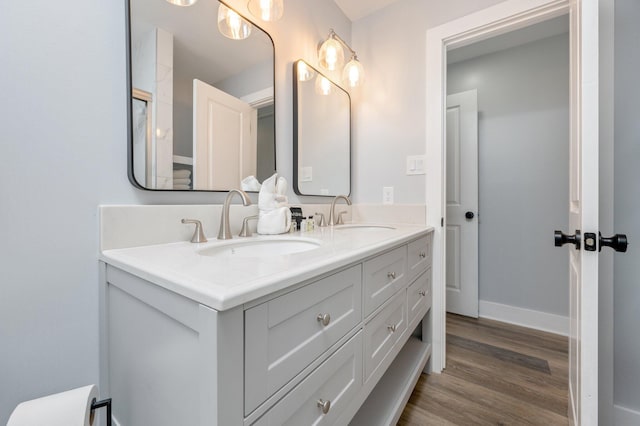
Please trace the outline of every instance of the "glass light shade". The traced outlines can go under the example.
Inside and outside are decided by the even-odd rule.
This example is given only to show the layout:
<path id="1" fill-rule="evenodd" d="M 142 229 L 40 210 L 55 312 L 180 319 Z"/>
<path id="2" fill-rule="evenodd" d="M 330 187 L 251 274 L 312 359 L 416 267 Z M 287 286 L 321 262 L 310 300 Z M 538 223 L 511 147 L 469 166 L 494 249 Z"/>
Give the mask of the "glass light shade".
<path id="1" fill-rule="evenodd" d="M 238 13 L 222 4 L 220 4 L 218 11 L 218 29 L 226 37 L 236 40 L 246 39 L 251 33 L 251 24 L 242 18 Z"/>
<path id="2" fill-rule="evenodd" d="M 344 84 L 351 88 L 355 88 L 361 86 L 364 81 L 364 69 L 361 63 L 355 57 L 351 57 L 353 58 L 348 62 L 343 70 L 342 77 Z"/>
<path id="3" fill-rule="evenodd" d="M 248 8 L 251 14 L 256 17 L 264 21 L 275 21 L 279 20 L 282 16 L 284 11 L 283 0 L 250 0 L 248 3 Z"/>
<path id="4" fill-rule="evenodd" d="M 304 82 L 305 81 L 309 81 L 314 77 L 315 73 L 315 71 L 311 68 L 303 61 L 298 61 L 297 66 L 297 71 L 298 81 Z"/>
<path id="5" fill-rule="evenodd" d="M 191 6 L 195 4 L 198 0 L 167 0 L 167 2 L 177 6 Z"/>
<path id="6" fill-rule="evenodd" d="M 318 75 L 316 79 L 315 85 L 315 89 L 316 93 L 322 95 L 326 96 L 332 93 L 332 83 L 325 77 L 321 75 Z"/>
<path id="7" fill-rule="evenodd" d="M 319 56 L 319 65 L 325 69 L 332 71 L 340 68 L 344 62 L 344 52 L 340 43 L 336 39 L 329 37 L 321 46 L 318 54 Z"/>

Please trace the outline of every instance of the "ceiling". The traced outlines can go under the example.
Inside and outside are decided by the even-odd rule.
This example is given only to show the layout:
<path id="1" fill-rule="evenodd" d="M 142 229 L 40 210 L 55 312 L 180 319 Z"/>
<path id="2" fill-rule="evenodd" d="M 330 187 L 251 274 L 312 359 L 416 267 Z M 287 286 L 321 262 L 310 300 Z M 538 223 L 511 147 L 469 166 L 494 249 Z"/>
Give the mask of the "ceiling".
<path id="1" fill-rule="evenodd" d="M 400 0 L 333 0 L 351 21 L 355 21 L 389 5 L 395 3 Z"/>

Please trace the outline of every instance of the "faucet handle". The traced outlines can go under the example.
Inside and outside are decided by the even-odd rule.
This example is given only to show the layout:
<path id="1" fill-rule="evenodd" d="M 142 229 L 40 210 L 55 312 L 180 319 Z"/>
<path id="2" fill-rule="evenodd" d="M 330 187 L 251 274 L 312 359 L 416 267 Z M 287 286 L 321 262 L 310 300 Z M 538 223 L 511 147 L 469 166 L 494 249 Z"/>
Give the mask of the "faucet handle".
<path id="1" fill-rule="evenodd" d="M 336 225 L 340 225 L 344 224 L 343 217 L 343 215 L 347 213 L 347 211 L 340 211 L 338 215 L 337 222 L 336 220 Z"/>
<path id="2" fill-rule="evenodd" d="M 259 217 L 259 215 L 254 215 L 252 216 L 248 216 L 243 219 L 243 224 L 240 233 L 237 235 L 240 237 L 251 237 L 252 233 L 248 225 L 248 221 L 251 220 L 260 218 Z"/>
<path id="3" fill-rule="evenodd" d="M 321 227 L 326 227 L 327 225 L 324 214 L 322 213 L 316 212 L 315 214 L 316 216 L 320 216 L 320 220 L 319 225 Z"/>
<path id="4" fill-rule="evenodd" d="M 199 220 L 191 219 L 183 219 L 180 221 L 184 224 L 195 224 L 195 230 L 193 236 L 191 240 L 192 243 L 203 243 L 208 242 L 203 232 L 203 228 L 201 223 Z"/>

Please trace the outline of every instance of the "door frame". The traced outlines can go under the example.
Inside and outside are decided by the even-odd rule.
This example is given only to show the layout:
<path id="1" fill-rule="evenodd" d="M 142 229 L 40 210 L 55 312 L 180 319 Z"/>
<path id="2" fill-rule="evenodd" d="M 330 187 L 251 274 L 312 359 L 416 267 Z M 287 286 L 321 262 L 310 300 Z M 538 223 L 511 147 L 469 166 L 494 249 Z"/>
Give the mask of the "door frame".
<path id="1" fill-rule="evenodd" d="M 446 222 L 446 189 L 443 185 L 446 177 L 446 139 L 445 130 L 447 49 L 460 47 L 569 13 L 571 5 L 569 0 L 509 0 L 436 27 L 427 31 L 426 42 L 426 187 L 427 225 L 434 228 L 433 275 L 432 335 L 433 345 L 431 368 L 433 372 L 440 373 L 446 364 L 446 289 L 444 285 L 446 269 L 446 240 L 445 236 Z"/>

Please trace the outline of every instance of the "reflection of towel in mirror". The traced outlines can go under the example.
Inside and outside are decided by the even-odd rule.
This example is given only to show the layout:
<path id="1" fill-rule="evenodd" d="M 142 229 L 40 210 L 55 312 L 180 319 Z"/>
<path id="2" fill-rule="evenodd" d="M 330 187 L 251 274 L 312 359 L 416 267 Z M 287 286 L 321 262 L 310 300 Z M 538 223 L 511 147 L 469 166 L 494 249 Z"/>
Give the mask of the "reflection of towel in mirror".
<path id="1" fill-rule="evenodd" d="M 191 171 L 189 170 L 184 169 L 182 170 L 173 170 L 173 178 L 175 179 L 190 178 L 191 174 Z"/>
<path id="2" fill-rule="evenodd" d="M 241 183 L 241 189 L 244 191 L 260 191 L 261 187 L 261 185 L 257 179 L 252 175 L 250 175 L 242 180 Z"/>
<path id="3" fill-rule="evenodd" d="M 191 189 L 190 185 L 186 184 L 174 184 L 173 187 L 174 190 L 189 190 Z"/>
<path id="4" fill-rule="evenodd" d="M 275 174 L 264 181 L 260 189 L 258 202 L 259 214 L 257 232 L 261 234 L 279 234 L 287 232 L 291 224 L 291 213 L 288 207 L 288 200 L 286 196 L 287 184 L 285 177 L 279 177 Z"/>
<path id="5" fill-rule="evenodd" d="M 191 179 L 187 178 L 174 178 L 173 181 L 174 185 L 188 185 L 191 183 Z"/>

